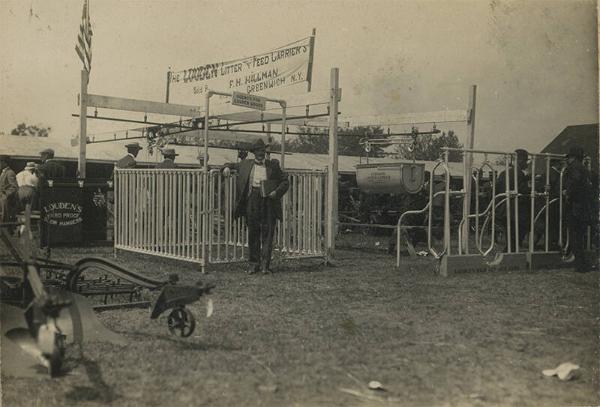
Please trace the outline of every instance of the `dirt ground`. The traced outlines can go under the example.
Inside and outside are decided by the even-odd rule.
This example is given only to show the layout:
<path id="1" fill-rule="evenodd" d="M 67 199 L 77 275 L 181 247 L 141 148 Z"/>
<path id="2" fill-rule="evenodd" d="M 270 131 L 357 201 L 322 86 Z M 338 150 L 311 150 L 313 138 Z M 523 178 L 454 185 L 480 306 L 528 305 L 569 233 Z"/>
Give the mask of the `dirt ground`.
<path id="1" fill-rule="evenodd" d="M 493 406 L 497 405 L 550 406 L 600 405 L 599 305 L 598 272 L 581 274 L 565 271 L 480 273 L 442 278 L 435 274 L 433 261 L 427 258 L 412 259 L 408 268 L 394 269 L 394 258 L 380 251 L 339 250 L 334 268 L 321 265 L 317 259 L 279 263 L 275 275 L 246 275 L 242 265 L 219 265 L 202 277 L 194 265 L 119 251 L 118 262 L 154 277 L 177 271 L 184 282 L 193 282 L 198 278 L 215 283 L 213 316 L 207 319 L 203 300 L 191 306 L 199 324 L 193 336 L 186 339 L 171 336 L 166 327 L 166 317 L 150 321 L 148 309 L 106 311 L 98 314 L 101 321 L 128 341 L 124 346 L 101 343 L 86 346 L 81 353 L 72 346 L 67 351 L 68 374 L 59 378 L 19 379 L 2 376 L 2 399 L 5 406 L 169 406 L 372 406 L 387 405 L 420 406 Z M 580 365 L 577 378 L 564 382 L 542 376 L 542 369 L 553 368 L 566 361 Z M 90 255 L 90 249 L 65 249 L 54 251 L 56 259 L 72 261 Z M 112 248 L 92 249 L 92 255 L 112 258 Z M 368 390 L 367 383 L 373 380 L 381 381 L 385 391 Z"/>

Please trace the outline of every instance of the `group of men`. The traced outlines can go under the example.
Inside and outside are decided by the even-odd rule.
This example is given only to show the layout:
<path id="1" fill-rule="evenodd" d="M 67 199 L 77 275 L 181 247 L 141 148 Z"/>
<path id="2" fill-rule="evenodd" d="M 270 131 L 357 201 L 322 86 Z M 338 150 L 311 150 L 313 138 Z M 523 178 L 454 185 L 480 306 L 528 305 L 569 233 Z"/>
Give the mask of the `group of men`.
<path id="1" fill-rule="evenodd" d="M 598 233 L 598 189 L 597 180 L 592 179 L 592 174 L 584 164 L 584 152 L 579 146 L 573 146 L 568 152 L 566 162 L 558 158 L 551 169 L 549 197 L 554 203 L 550 205 L 549 212 L 550 220 L 547 231 L 543 228 L 536 231 L 535 238 L 540 239 L 548 233 L 550 250 L 561 250 L 566 246 L 574 263 L 575 270 L 579 272 L 589 272 L 592 267 L 585 253 L 586 238 L 589 225 L 593 235 Z M 480 173 L 479 189 L 472 182 L 471 213 L 475 213 L 475 197 L 479 196 L 479 213 L 489 207 L 492 196 L 492 190 L 494 186 L 496 199 L 496 229 L 504 232 L 504 240 L 508 242 L 507 223 L 507 204 L 502 202 L 502 197 L 506 190 L 518 192 L 518 196 L 510 195 L 510 244 L 506 244 L 505 250 L 515 252 L 518 243 L 521 252 L 528 244 L 526 239 L 531 227 L 531 190 L 533 181 L 535 193 L 546 192 L 546 178 L 537 179 L 530 174 L 530 154 L 525 150 L 518 148 L 515 152 L 516 161 L 509 164 L 508 171 L 503 171 L 496 177 L 483 181 Z M 443 238 L 444 196 L 435 193 L 445 190 L 445 180 L 439 179 L 433 181 L 434 198 L 432 204 L 432 236 L 438 240 Z M 563 205 L 562 224 L 568 232 L 563 234 L 562 248 L 558 243 L 560 210 L 556 199 L 563 194 Z M 451 200 L 451 216 L 458 221 L 462 216 L 462 205 L 453 205 Z M 421 195 L 423 199 L 410 209 L 420 209 L 425 205 L 429 197 L 429 188 L 425 188 Z M 539 213 L 544 200 L 537 199 L 534 216 Z M 390 253 L 395 252 L 396 236 L 390 239 Z M 560 186 L 560 175 L 564 165 L 562 192 Z M 413 244 L 418 239 L 412 234 Z M 538 221 L 536 228 L 544 222 Z M 534 248 L 539 243 L 534 240 Z"/>
<path id="2" fill-rule="evenodd" d="M 594 209 L 594 203 L 598 201 L 598 196 L 593 196 L 598 187 L 593 185 L 591 174 L 583 163 L 584 157 L 584 150 L 578 146 L 574 146 L 569 149 L 563 179 L 563 190 L 559 191 L 559 176 L 551 173 L 552 184 L 551 198 L 557 198 L 559 193 L 563 194 L 565 208 L 563 214 L 563 221 L 568 231 L 570 252 L 574 259 L 575 271 L 580 272 L 587 272 L 591 270 L 591 265 L 585 255 L 585 240 L 588 226 L 596 226 L 598 213 Z M 496 194 L 505 193 L 507 185 L 514 192 L 516 179 L 516 189 L 520 195 L 511 204 L 518 203 L 518 210 L 511 208 L 512 217 L 510 221 L 512 235 L 515 236 L 515 229 L 518 225 L 517 241 L 512 237 L 510 247 L 513 252 L 516 248 L 516 244 L 523 245 L 525 237 L 530 231 L 531 217 L 536 215 L 531 213 L 531 183 L 537 181 L 528 172 L 529 153 L 522 149 L 516 149 L 516 164 L 509 167 L 508 174 L 504 171 L 500 173 L 496 181 Z M 558 204 L 548 209 L 551 215 L 550 231 L 543 231 L 557 237 L 559 224 L 558 219 Z M 500 224 L 506 224 L 506 211 L 500 211 L 498 215 Z M 538 186 L 534 185 L 534 190 L 539 190 Z M 518 220 L 513 216 L 518 212 Z M 555 169 L 560 172 L 560 167 Z"/>
<path id="3" fill-rule="evenodd" d="M 271 261 L 276 221 L 282 218 L 282 210 L 281 199 L 290 186 L 286 175 L 282 170 L 277 159 L 267 159 L 267 147 L 262 139 L 258 139 L 252 148 L 254 158 L 243 157 L 239 162 L 226 164 L 223 168 L 223 174 L 228 177 L 233 169 L 238 172 L 237 191 L 234 212 L 236 218 L 244 217 L 248 228 L 249 256 L 249 263 L 248 274 L 260 273 L 267 274 L 272 272 L 270 265 Z M 127 155 L 116 162 L 116 168 L 135 168 L 137 155 L 142 148 L 138 143 L 131 143 L 126 145 Z M 155 168 L 160 169 L 176 168 L 175 159 L 177 155 L 174 149 L 163 149 L 162 154 L 164 158 L 162 162 L 157 164 Z"/>
<path id="4" fill-rule="evenodd" d="M 38 189 L 42 186 L 45 180 L 66 178 L 66 169 L 61 163 L 54 159 L 54 150 L 50 149 L 46 149 L 40 152 L 40 157 L 41 165 L 34 162 L 27 162 L 25 168 L 17 174 L 11 167 L 11 157 L 7 155 L 0 155 L 0 222 L 12 222 L 19 211 L 24 209 L 27 204 L 36 205 L 36 200 L 38 196 Z"/>
<path id="5" fill-rule="evenodd" d="M 116 168 L 135 168 L 137 165 L 136 159 L 139 153 L 143 148 L 139 143 L 135 142 L 124 145 L 127 150 L 127 154 L 115 163 Z M 175 160 L 178 155 L 174 148 L 164 148 L 160 150 L 164 159 L 154 167 L 158 169 L 173 169 L 178 167 Z M 202 154 L 197 157 L 202 167 L 204 158 Z"/>

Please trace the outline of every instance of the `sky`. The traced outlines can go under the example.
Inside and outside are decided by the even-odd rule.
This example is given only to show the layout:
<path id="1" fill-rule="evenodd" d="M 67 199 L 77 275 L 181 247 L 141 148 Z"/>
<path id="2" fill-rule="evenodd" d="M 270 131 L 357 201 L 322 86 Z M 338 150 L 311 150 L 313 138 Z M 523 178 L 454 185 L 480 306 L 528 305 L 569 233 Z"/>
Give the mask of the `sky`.
<path id="1" fill-rule="evenodd" d="M 327 0 L 278 1 L 90 0 L 93 41 L 93 60 L 88 92 L 97 94 L 164 101 L 167 69 L 180 70 L 204 64 L 254 55 L 308 36 L 316 28 L 312 90 L 325 90 L 329 87 L 330 68 L 339 67 L 342 96 L 340 110 L 344 116 L 378 115 L 466 109 L 470 84 L 477 84 L 475 148 L 507 151 L 522 148 L 538 152 L 568 125 L 598 123 L 598 67 L 596 2 L 577 0 L 544 1 L 406 0 L 385 1 Z M 79 112 L 77 97 L 80 87 L 81 63 L 75 52 L 83 0 L 0 0 L 0 50 L 0 132 L 8 133 L 20 122 L 52 127 L 51 140 L 66 142 L 79 132 L 79 121 L 70 114 Z M 95 134 L 124 128 L 128 125 L 88 120 L 88 133 Z M 455 130 L 462 142 L 466 139 L 465 129 L 456 123 L 437 126 Z"/>

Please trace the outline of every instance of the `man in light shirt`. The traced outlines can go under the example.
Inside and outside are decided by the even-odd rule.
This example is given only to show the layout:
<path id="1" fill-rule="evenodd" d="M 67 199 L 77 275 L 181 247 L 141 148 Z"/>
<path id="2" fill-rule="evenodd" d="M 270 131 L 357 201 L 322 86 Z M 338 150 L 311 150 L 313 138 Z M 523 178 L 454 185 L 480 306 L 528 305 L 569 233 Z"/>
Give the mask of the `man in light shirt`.
<path id="1" fill-rule="evenodd" d="M 246 159 L 234 164 L 227 164 L 223 171 L 225 176 L 230 175 L 230 169 L 236 169 L 239 173 L 236 185 L 237 193 L 235 207 L 235 217 L 245 217 L 248 228 L 249 259 L 250 267 L 247 273 L 252 274 L 260 271 L 265 274 L 270 273 L 270 264 L 276 220 L 282 218 L 282 212 L 281 199 L 290 186 L 286 175 L 281 169 L 277 160 L 265 159 L 266 153 L 266 146 L 261 138 L 253 146 L 254 159 Z"/>
<path id="2" fill-rule="evenodd" d="M 16 180 L 19 188 L 17 192 L 19 202 L 22 208 L 23 208 L 28 204 L 32 203 L 36 194 L 39 181 L 38 177 L 35 173 L 36 169 L 36 164 L 33 162 L 27 162 L 26 167 L 20 172 L 16 176 Z"/>

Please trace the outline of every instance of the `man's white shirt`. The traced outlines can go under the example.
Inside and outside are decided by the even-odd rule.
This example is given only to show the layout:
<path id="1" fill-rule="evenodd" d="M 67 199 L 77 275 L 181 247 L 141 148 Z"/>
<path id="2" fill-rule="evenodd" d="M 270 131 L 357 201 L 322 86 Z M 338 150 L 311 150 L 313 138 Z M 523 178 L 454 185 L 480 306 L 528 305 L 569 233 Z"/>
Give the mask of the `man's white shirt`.
<path id="1" fill-rule="evenodd" d="M 251 186 L 254 187 L 260 187 L 261 183 L 261 181 L 266 181 L 267 179 L 266 168 L 264 164 L 263 165 L 259 165 L 255 164 L 253 167 L 252 173 L 252 181 Z"/>
<path id="2" fill-rule="evenodd" d="M 16 180 L 19 187 L 24 186 L 26 186 L 37 187 L 39 181 L 37 176 L 29 171 L 30 170 L 23 170 L 16 175 Z"/>

